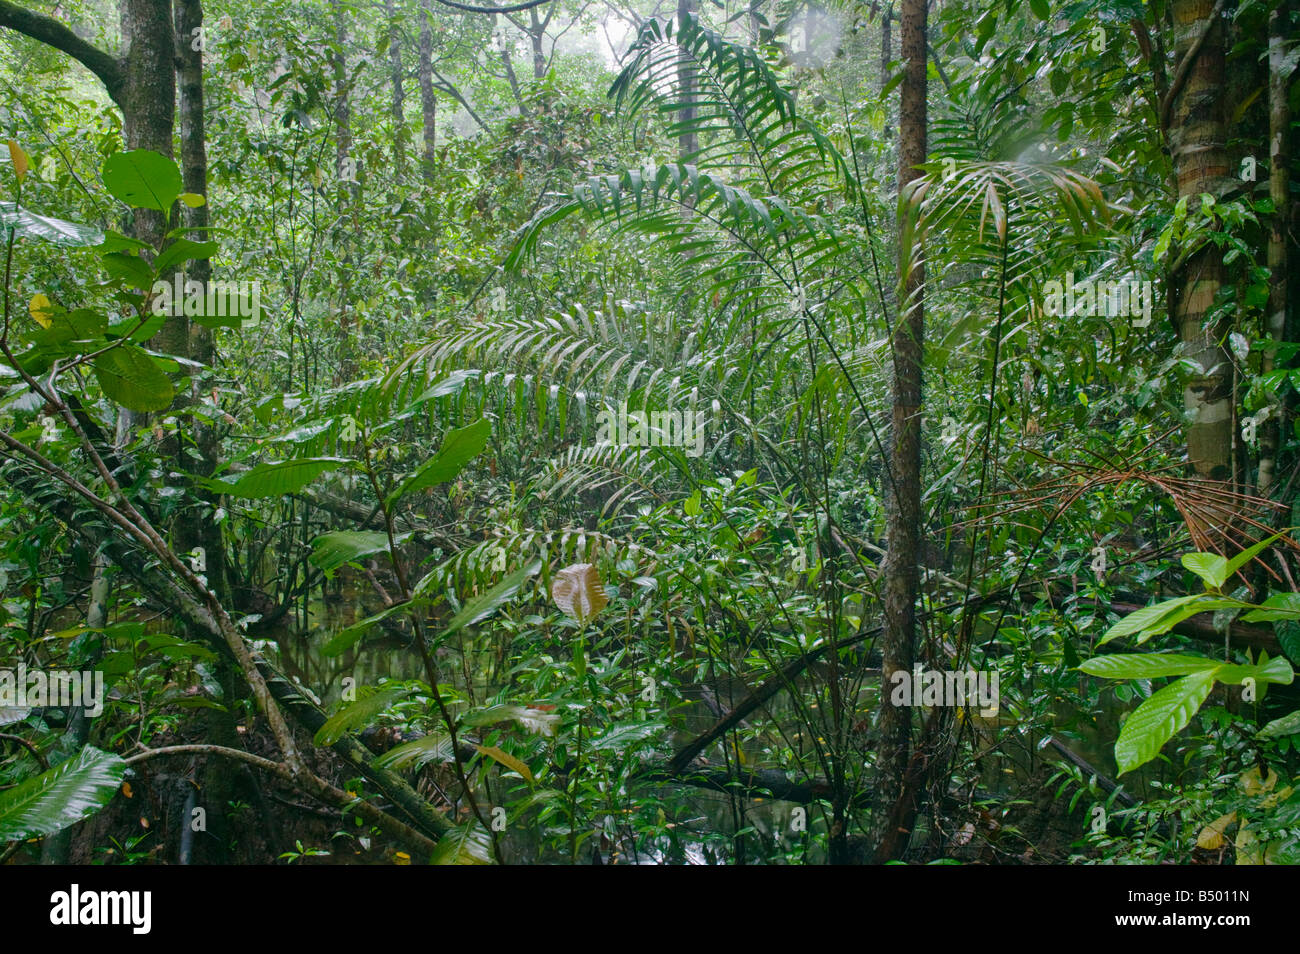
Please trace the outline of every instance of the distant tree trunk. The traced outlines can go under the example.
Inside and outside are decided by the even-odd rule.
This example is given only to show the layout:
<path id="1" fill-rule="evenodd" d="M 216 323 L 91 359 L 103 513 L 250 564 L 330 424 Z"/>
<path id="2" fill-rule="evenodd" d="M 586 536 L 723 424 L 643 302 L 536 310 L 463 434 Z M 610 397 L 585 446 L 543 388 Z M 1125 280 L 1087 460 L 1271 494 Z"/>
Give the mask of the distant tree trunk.
<path id="1" fill-rule="evenodd" d="M 401 34 L 398 28 L 397 14 L 394 0 L 384 0 L 389 24 L 389 43 L 390 75 L 392 88 L 391 115 L 393 120 L 394 136 L 393 146 L 395 167 L 399 177 L 403 174 L 406 163 L 406 139 L 404 81 Z"/>
<path id="2" fill-rule="evenodd" d="M 893 18 L 893 3 L 889 3 L 884 6 L 882 14 L 880 80 L 882 91 L 890 79 L 889 65 L 892 60 L 892 41 L 891 22 Z M 892 138 L 893 128 L 889 121 L 887 103 L 881 103 L 886 112 L 883 135 L 887 139 Z"/>
<path id="3" fill-rule="evenodd" d="M 435 170 L 436 156 L 435 152 L 437 107 L 432 72 L 432 34 L 430 22 L 430 0 L 421 0 L 420 13 L 421 20 L 418 65 L 418 76 L 421 95 L 423 146 L 422 161 L 424 178 L 432 180 Z"/>
<path id="4" fill-rule="evenodd" d="M 202 52 L 190 39 L 203 24 L 202 0 L 176 0 L 177 62 L 179 81 L 179 105 L 181 166 L 184 190 L 199 195 L 208 195 Z M 223 543 L 219 525 L 211 518 L 218 505 L 215 494 L 197 487 L 189 488 L 201 500 L 201 510 L 177 521 L 178 551 L 189 554 L 196 546 L 202 549 L 208 586 L 220 599 L 226 596 Z M 216 382 L 211 370 L 216 356 L 213 332 L 196 322 L 189 330 L 189 357 L 205 367 L 190 379 L 190 393 L 178 395 L 178 403 L 189 404 L 202 400 L 207 388 Z M 198 464 L 177 465 L 182 472 L 196 471 L 200 477 L 211 477 L 220 461 L 220 443 L 216 430 L 200 415 L 195 422 L 194 440 L 199 456 Z M 182 207 L 183 222 L 198 237 L 206 237 L 210 221 L 210 208 L 206 201 L 196 208 Z M 207 286 L 212 276 L 209 258 L 192 259 L 186 266 L 187 278 Z"/>
<path id="5" fill-rule="evenodd" d="M 494 31 L 494 42 L 501 44 L 498 53 L 512 94 L 521 115 L 526 116 L 530 115 L 530 110 L 523 96 L 513 65 L 512 45 L 507 43 L 503 32 L 496 31 L 496 17 L 494 13 L 493 17 Z"/>
<path id="6" fill-rule="evenodd" d="M 107 607 L 110 591 L 108 572 L 109 559 L 101 550 L 94 559 L 89 601 L 86 616 L 86 625 L 89 630 L 102 630 L 108 622 Z M 66 752 L 79 752 L 89 740 L 92 719 L 83 706 L 69 707 L 63 746 Z M 41 860 L 42 865 L 64 865 L 69 864 L 73 829 L 69 827 L 48 836 L 42 841 Z M 96 666 L 102 654 L 102 636 L 86 665 L 92 668 Z"/>
<path id="7" fill-rule="evenodd" d="M 337 49 L 333 58 L 335 123 L 336 127 L 336 157 L 338 181 L 339 212 L 342 217 L 355 216 L 358 165 L 352 153 L 352 139 L 347 57 L 348 34 L 344 9 L 340 0 L 331 0 Z M 354 364 L 352 358 L 351 280 L 354 249 L 345 228 L 342 232 L 342 263 L 337 324 L 338 357 L 336 382 L 351 380 Z"/>
<path id="8" fill-rule="evenodd" d="M 693 102 L 695 94 L 696 74 L 694 68 L 687 62 L 683 61 L 678 70 L 678 80 L 683 100 L 689 103 Z M 698 136 L 693 130 L 687 129 L 679 135 L 679 162 L 687 162 L 698 150 Z M 696 0 L 678 0 L 677 9 L 677 22 L 679 31 L 684 21 L 696 11 Z M 693 105 L 679 111 L 679 122 L 685 126 L 695 122 L 696 111 Z"/>
<path id="9" fill-rule="evenodd" d="M 1190 379 L 1183 399 L 1188 417 L 1187 450 L 1191 467 L 1201 478 L 1228 479 L 1232 469 L 1235 406 L 1231 357 L 1221 343 L 1228 330 L 1221 322 L 1206 328 L 1206 318 L 1226 278 L 1221 253 L 1211 242 L 1189 258 L 1172 278 L 1176 296 L 1173 316 L 1188 357 L 1200 364 L 1201 373 Z M 1215 0 L 1173 0 L 1171 6 L 1175 35 L 1175 50 L 1180 73 L 1190 50 L 1194 53 L 1181 88 L 1174 91 L 1169 137 L 1179 195 L 1194 203 L 1203 192 L 1219 196 L 1231 171 L 1222 106 L 1224 83 L 1224 29 L 1222 17 L 1214 16 Z"/>
<path id="10" fill-rule="evenodd" d="M 1269 58 L 1269 100 L 1270 196 L 1274 205 L 1267 251 L 1267 264 L 1270 271 L 1269 297 L 1265 331 L 1275 341 L 1284 341 L 1287 335 L 1288 290 L 1288 246 L 1290 214 L 1288 137 L 1290 133 L 1289 91 L 1291 70 L 1286 62 L 1286 44 L 1288 40 L 1290 12 L 1284 0 L 1270 13 L 1268 46 Z M 1274 485 L 1281 434 L 1287 432 L 1287 402 L 1281 401 L 1274 405 L 1272 414 L 1261 429 L 1258 477 L 1258 493 L 1265 497 Z M 1274 369 L 1275 361 L 1272 351 L 1263 355 L 1262 372 L 1267 373 Z"/>
<path id="11" fill-rule="evenodd" d="M 534 80 L 544 79 L 546 72 L 546 59 L 544 53 L 544 41 L 546 28 L 555 10 L 555 5 L 550 5 L 545 20 L 539 19 L 536 7 L 530 8 L 530 28 L 528 32 L 530 39 L 532 51 Z"/>
<path id="12" fill-rule="evenodd" d="M 896 858 L 906 849 L 916 813 L 914 772 L 910 771 L 912 708 L 890 704 L 894 672 L 910 673 L 915 653 L 921 494 L 920 447 L 924 325 L 923 288 L 924 276 L 923 253 L 918 236 L 914 247 L 900 246 L 900 310 L 893 336 L 892 426 L 886 521 L 888 549 L 884 564 L 884 613 L 882 637 L 882 690 L 879 721 L 880 734 L 871 836 L 872 855 L 878 864 Z M 901 189 L 921 174 L 919 167 L 926 161 L 927 119 L 927 0 L 903 0 L 901 7 L 901 53 L 906 74 L 901 87 L 899 184 Z"/>

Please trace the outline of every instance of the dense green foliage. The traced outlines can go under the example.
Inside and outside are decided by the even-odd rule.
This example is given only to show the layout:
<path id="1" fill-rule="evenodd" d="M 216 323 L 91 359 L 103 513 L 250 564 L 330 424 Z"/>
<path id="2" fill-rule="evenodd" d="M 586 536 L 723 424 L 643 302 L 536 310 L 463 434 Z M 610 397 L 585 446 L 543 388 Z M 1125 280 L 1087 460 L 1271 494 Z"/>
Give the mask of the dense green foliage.
<path id="1" fill-rule="evenodd" d="M 1270 103 L 1298 110 L 1296 13 L 1273 1 L 1228 3 L 1224 106 L 1232 171 L 1213 194 L 1179 194 L 1180 94 L 1173 7 L 1168 0 L 941 2 L 929 13 L 929 163 L 900 184 L 894 4 L 724 3 L 683 19 L 644 4 L 552 3 L 504 18 L 425 4 L 211 0 L 194 43 L 203 63 L 207 190 L 192 192 L 193 129 L 176 120 L 174 158 L 132 144 L 101 82 L 39 39 L 0 30 L 4 319 L 0 360 L 0 854 L 17 861 L 212 862 L 809 863 L 880 860 L 872 850 L 878 714 L 914 685 L 909 862 L 1300 863 L 1299 543 L 1300 343 L 1284 264 L 1296 245 L 1270 183 Z M 882 672 L 880 650 L 890 483 L 891 376 L 906 277 L 925 262 L 917 674 Z M 1230 363 L 1231 471 L 1203 476 L 1184 399 L 1207 374 L 1179 325 L 1207 249 L 1224 270 L 1204 320 Z M 3 672 L 101 672 L 103 703 L 6 699 Z M 108 50 L 122 43 L 113 9 L 81 0 L 53 14 Z M 979 674 L 980 694 L 931 697 L 924 674 Z M 1282 18 L 1281 66 L 1268 60 L 1269 16 Z"/>

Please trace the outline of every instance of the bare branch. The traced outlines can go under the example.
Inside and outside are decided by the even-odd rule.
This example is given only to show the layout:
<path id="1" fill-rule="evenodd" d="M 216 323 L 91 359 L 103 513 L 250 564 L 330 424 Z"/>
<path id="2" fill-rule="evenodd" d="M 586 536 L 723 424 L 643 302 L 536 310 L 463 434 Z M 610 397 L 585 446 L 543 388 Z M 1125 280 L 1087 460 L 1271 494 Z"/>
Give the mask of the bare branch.
<path id="1" fill-rule="evenodd" d="M 32 11 L 7 0 L 0 0 L 0 27 L 7 27 L 59 50 L 74 58 L 98 77 L 115 103 L 121 106 L 120 96 L 124 80 L 122 67 L 118 59 L 82 39 L 67 26 L 52 17 Z"/>

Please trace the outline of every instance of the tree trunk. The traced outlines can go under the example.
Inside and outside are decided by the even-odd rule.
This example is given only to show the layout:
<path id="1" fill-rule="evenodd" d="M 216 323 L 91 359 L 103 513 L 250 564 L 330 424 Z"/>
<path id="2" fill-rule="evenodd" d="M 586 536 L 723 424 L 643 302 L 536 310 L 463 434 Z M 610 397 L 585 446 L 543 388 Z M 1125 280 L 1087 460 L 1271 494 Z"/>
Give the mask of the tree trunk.
<path id="1" fill-rule="evenodd" d="M 544 21 L 539 19 L 536 6 L 530 9 L 530 29 L 528 30 L 532 51 L 534 79 L 541 81 L 546 75 L 546 59 L 544 53 L 544 43 L 545 31 L 554 10 L 552 5 Z"/>
<path id="2" fill-rule="evenodd" d="M 683 100 L 689 103 L 693 101 L 696 81 L 695 71 L 684 59 L 678 70 L 678 80 Z M 686 129 L 679 135 L 679 161 L 685 163 L 698 151 L 698 136 L 692 129 Z M 696 11 L 696 0 L 678 0 L 677 11 L 677 23 L 679 32 L 682 24 Z M 694 122 L 696 113 L 694 106 L 688 106 L 680 111 L 678 122 L 685 126 Z"/>
<path id="3" fill-rule="evenodd" d="M 122 0 L 120 9 L 124 78 L 122 101 L 124 141 L 128 150 L 147 149 L 172 158 L 176 90 L 174 57 L 176 50 L 171 0 Z M 185 356 L 189 353 L 188 319 L 182 314 L 168 317 L 150 343 L 153 348 L 164 353 Z M 134 209 L 133 231 L 136 238 L 158 249 L 162 245 L 166 220 L 165 214 L 154 210 Z"/>
<path id="4" fill-rule="evenodd" d="M 1188 419 L 1187 444 L 1189 463 L 1199 477 L 1225 479 L 1231 475 L 1234 438 L 1234 394 L 1231 357 L 1220 343 L 1228 330 L 1221 321 L 1206 328 L 1206 318 L 1225 280 L 1222 253 L 1209 243 L 1188 259 L 1172 280 L 1176 296 L 1173 316 L 1187 355 L 1201 366 L 1201 372 L 1189 381 L 1183 398 Z M 1181 68 L 1190 50 L 1195 56 L 1173 101 L 1169 137 L 1179 196 L 1194 204 L 1204 192 L 1220 197 L 1231 171 L 1222 106 L 1224 82 L 1224 29 L 1222 17 L 1213 17 L 1214 0 L 1173 0 L 1171 8 L 1174 23 L 1176 58 Z M 1206 37 L 1194 51 L 1201 34 Z"/>
<path id="5" fill-rule="evenodd" d="M 924 275 L 923 254 L 919 238 L 913 243 L 900 243 L 900 311 L 892 342 L 893 357 L 891 457 L 886 491 L 888 551 L 884 563 L 884 623 L 882 637 L 882 689 L 875 803 L 871 834 L 872 854 L 877 864 L 896 858 L 906 849 L 916 811 L 910 749 L 912 709 L 890 703 L 894 672 L 910 673 L 915 651 L 916 605 L 919 589 L 920 475 L 920 434 L 924 323 L 923 290 Z M 927 0 L 904 0 L 901 9 L 901 53 L 906 73 L 901 89 L 899 191 L 921 174 L 918 167 L 926 161 L 927 112 L 926 61 Z M 900 214 L 912 215 L 900 206 Z"/>
<path id="6" fill-rule="evenodd" d="M 384 0 L 389 26 L 389 42 L 390 76 L 392 89 L 391 112 L 393 123 L 393 151 L 395 167 L 399 177 L 403 174 L 406 163 L 406 144 L 407 134 L 405 122 L 404 72 L 403 68 L 401 34 L 398 28 L 397 14 L 394 0 Z"/>
<path id="7" fill-rule="evenodd" d="M 421 0 L 420 15 L 421 19 L 420 34 L 420 45 L 418 63 L 418 75 L 421 97 L 423 146 L 422 161 L 425 180 L 432 180 L 435 171 L 436 157 L 435 153 L 437 108 L 432 73 L 432 35 L 430 21 L 430 0 Z"/>
<path id="8" fill-rule="evenodd" d="M 1290 12 L 1284 0 L 1269 15 L 1269 102 L 1270 196 L 1274 205 L 1267 250 L 1267 264 L 1270 271 L 1269 296 L 1265 326 L 1266 333 L 1275 342 L 1284 341 L 1287 335 L 1288 283 L 1289 166 L 1288 138 L 1290 131 L 1289 82 L 1291 70 L 1285 60 Z M 1281 435 L 1287 432 L 1287 403 L 1282 401 L 1272 404 L 1272 414 L 1261 429 L 1258 477 L 1258 494 L 1266 497 L 1274 484 Z M 1268 350 L 1263 357 L 1261 371 L 1266 374 L 1275 368 L 1274 352 Z"/>
<path id="9" fill-rule="evenodd" d="M 357 163 L 352 151 L 351 117 L 347 70 L 347 54 L 348 34 L 344 8 L 339 0 L 331 0 L 337 49 L 333 57 L 335 122 L 336 130 L 336 157 L 338 181 L 338 204 L 340 217 L 345 218 L 354 215 L 357 195 Z M 337 324 L 337 347 L 336 384 L 353 378 L 352 341 L 353 333 L 350 306 L 354 248 L 347 236 L 347 229 L 341 229 L 341 275 Z"/>
<path id="10" fill-rule="evenodd" d="M 94 558 L 90 596 L 86 616 L 86 627 L 91 630 L 103 629 L 108 621 L 107 608 L 110 591 L 108 571 L 109 563 L 107 556 L 101 550 Z M 88 743 L 91 726 L 91 718 L 82 706 L 69 707 L 64 746 L 65 751 L 77 753 Z M 68 827 L 46 837 L 41 845 L 41 863 L 45 865 L 67 865 L 70 860 L 73 828 Z M 97 665 L 102 653 L 103 636 L 86 665 L 91 668 Z"/>

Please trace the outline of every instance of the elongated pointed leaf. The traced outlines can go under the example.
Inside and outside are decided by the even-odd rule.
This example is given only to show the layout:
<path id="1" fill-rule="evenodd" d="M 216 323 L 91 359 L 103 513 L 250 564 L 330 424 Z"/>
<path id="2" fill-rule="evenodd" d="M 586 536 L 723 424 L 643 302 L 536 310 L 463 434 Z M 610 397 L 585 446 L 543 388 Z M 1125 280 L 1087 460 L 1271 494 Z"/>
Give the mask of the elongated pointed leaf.
<path id="1" fill-rule="evenodd" d="M 0 228 L 15 231 L 18 237 L 39 239 L 62 247 L 83 247 L 99 245 L 104 241 L 104 233 L 92 227 L 55 218 L 35 214 L 11 202 L 0 201 Z"/>
<path id="2" fill-rule="evenodd" d="M 470 425 L 448 432 L 437 455 L 410 475 L 387 499 L 390 506 L 404 496 L 450 480 L 461 472 L 470 459 L 482 452 L 492 429 L 488 420 L 482 418 Z"/>
<path id="3" fill-rule="evenodd" d="M 336 742 L 349 731 L 368 725 L 376 716 L 384 711 L 397 701 L 409 694 L 409 690 L 387 690 L 371 694 L 345 707 L 329 719 L 317 732 L 314 740 L 319 745 L 331 745 Z"/>
<path id="4" fill-rule="evenodd" d="M 1164 744 L 1186 725 L 1208 696 L 1215 682 L 1214 670 L 1188 675 L 1155 693 L 1127 718 L 1115 746 L 1115 754 L 1120 774 L 1130 771 L 1155 758 Z"/>
<path id="5" fill-rule="evenodd" d="M 313 551 L 308 560 L 321 571 L 330 571 L 361 558 L 388 550 L 388 537 L 384 532 L 364 531 L 335 531 L 318 536 L 312 540 Z M 404 534 L 398 540 L 406 539 L 410 534 Z"/>
<path id="6" fill-rule="evenodd" d="M 396 746 L 376 759 L 376 765 L 397 770 L 409 768 L 417 771 L 430 763 L 446 764 L 454 761 L 455 756 L 450 737 L 445 734 L 431 734 Z"/>
<path id="7" fill-rule="evenodd" d="M 1160 602 L 1131 613 L 1115 623 L 1106 633 L 1098 645 L 1103 645 L 1118 637 L 1141 633 L 1143 642 L 1152 636 L 1164 633 L 1183 620 L 1202 612 L 1246 605 L 1237 601 L 1224 598 L 1213 598 L 1203 594 L 1194 594 Z"/>
<path id="8" fill-rule="evenodd" d="M 517 758 L 494 746 L 482 745 L 476 745 L 477 750 L 507 768 L 518 773 L 529 782 L 533 782 L 534 778 L 528 766 Z"/>
<path id="9" fill-rule="evenodd" d="M 508 602 L 516 597 L 526 582 L 540 571 L 541 560 L 534 560 L 527 565 L 506 576 L 498 584 L 464 606 L 448 624 L 441 635 L 446 636 L 453 634 L 465 626 L 474 624 L 491 615 Z"/>
<path id="10" fill-rule="evenodd" d="M 1257 609 L 1245 615 L 1242 620 L 1249 622 L 1258 622 L 1293 619 L 1300 619 L 1300 593 L 1279 593 L 1271 596 Z"/>
<path id="11" fill-rule="evenodd" d="M 46 835 L 59 831 L 96 812 L 107 804 L 120 786 L 126 767 L 125 761 L 117 756 L 87 745 L 79 754 L 44 773 L 29 779 L 0 795 L 0 842 Z"/>
<path id="12" fill-rule="evenodd" d="M 298 492 L 324 473 L 351 463 L 347 458 L 324 457 L 299 459 L 257 465 L 242 475 L 233 483 L 213 481 L 219 490 L 232 496 L 254 499 L 281 496 Z"/>
<path id="13" fill-rule="evenodd" d="M 489 725 L 512 720 L 531 733 L 546 736 L 552 736 L 561 718 L 557 713 L 520 705 L 503 704 L 467 712 L 461 719 L 462 724 L 475 727 Z"/>
<path id="14" fill-rule="evenodd" d="M 1300 708 L 1286 716 L 1281 717 L 1272 721 L 1260 729 L 1255 738 L 1263 739 L 1274 738 L 1300 733 Z"/>
<path id="15" fill-rule="evenodd" d="M 1172 676 L 1179 676 L 1218 669 L 1225 664 L 1205 657 L 1175 654 L 1148 654 L 1120 654 L 1097 656 L 1082 663 L 1078 668 L 1092 675 L 1113 679 L 1145 679 Z"/>
<path id="16" fill-rule="evenodd" d="M 484 865 L 492 863 L 490 835 L 476 820 L 464 825 L 457 826 L 441 837 L 430 859 L 431 863 L 437 865 Z"/>

